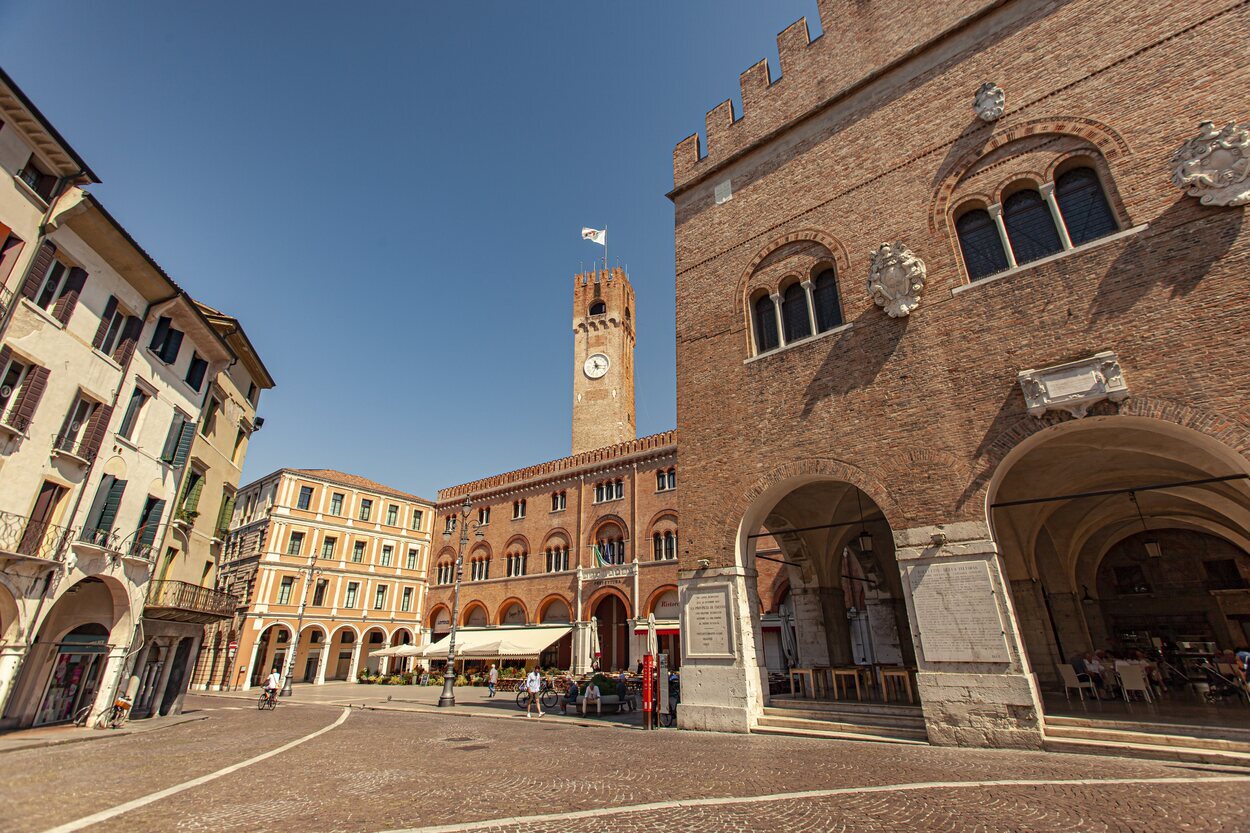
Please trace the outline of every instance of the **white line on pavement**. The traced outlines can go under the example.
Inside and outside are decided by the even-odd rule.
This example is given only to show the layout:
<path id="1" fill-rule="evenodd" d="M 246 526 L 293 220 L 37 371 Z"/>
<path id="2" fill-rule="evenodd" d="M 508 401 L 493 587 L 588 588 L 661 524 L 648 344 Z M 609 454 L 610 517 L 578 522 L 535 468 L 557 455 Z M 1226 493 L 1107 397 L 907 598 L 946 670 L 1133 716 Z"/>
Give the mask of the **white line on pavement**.
<path id="1" fill-rule="evenodd" d="M 1239 776 L 1131 778 L 1113 779 L 1059 779 L 926 782 L 839 788 L 739 797 L 725 797 L 669 801 L 620 806 L 606 806 L 589 810 L 490 819 L 454 824 L 390 830 L 382 833 L 452 833 L 498 826 L 521 825 L 596 817 L 604 815 L 646 812 L 660 810 L 821 798 L 867 793 L 1011 786 L 1052 786 L 1136 784 L 1179 784 L 1213 782 L 1241 782 L 1250 781 L 1248 776 Z"/>
<path id="2" fill-rule="evenodd" d="M 43 833 L 70 833 L 107 820 L 216 779 L 265 760 L 300 745 L 336 728 L 344 722 L 350 714 L 351 708 L 345 708 L 339 717 L 333 723 L 314 732 L 246 760 L 194 779 L 167 788 L 76 820 L 48 829 Z"/>

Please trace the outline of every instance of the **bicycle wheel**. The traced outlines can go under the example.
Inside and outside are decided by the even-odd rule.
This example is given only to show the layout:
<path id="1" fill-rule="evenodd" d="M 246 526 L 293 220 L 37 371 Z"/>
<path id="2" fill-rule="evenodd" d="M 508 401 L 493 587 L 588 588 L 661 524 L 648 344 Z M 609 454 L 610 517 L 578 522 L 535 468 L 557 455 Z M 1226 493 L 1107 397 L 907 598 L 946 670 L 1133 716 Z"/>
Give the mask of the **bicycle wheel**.
<path id="1" fill-rule="evenodd" d="M 547 689 L 541 696 L 541 705 L 548 710 L 554 709 L 558 702 L 558 696 L 554 689 Z"/>
<path id="2" fill-rule="evenodd" d="M 257 702 L 257 706 L 258 710 L 264 710 L 267 705 L 267 699 L 266 695 L 262 693 L 259 698 Z"/>
<path id="3" fill-rule="evenodd" d="M 523 710 L 527 708 L 528 702 L 528 692 L 524 687 L 518 690 L 516 698 L 516 704 L 518 708 Z"/>
<path id="4" fill-rule="evenodd" d="M 275 693 L 272 697 L 268 698 L 266 706 L 268 710 L 275 710 L 278 703 L 278 695 Z"/>
<path id="5" fill-rule="evenodd" d="M 73 721 L 73 725 L 82 727 L 86 725 L 89 718 L 92 707 L 91 704 L 80 708 L 75 714 Z"/>

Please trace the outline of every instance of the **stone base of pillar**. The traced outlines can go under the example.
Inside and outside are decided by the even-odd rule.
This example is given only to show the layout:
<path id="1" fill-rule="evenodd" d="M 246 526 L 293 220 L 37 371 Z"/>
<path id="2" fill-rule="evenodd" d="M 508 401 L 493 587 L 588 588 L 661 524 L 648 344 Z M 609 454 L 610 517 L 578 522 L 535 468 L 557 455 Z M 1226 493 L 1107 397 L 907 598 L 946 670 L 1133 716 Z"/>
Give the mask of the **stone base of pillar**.
<path id="1" fill-rule="evenodd" d="M 1023 749 L 1042 749 L 1041 727 L 1031 680 L 1023 674 L 996 674 L 919 672 L 917 683 L 930 743 L 937 745 Z"/>

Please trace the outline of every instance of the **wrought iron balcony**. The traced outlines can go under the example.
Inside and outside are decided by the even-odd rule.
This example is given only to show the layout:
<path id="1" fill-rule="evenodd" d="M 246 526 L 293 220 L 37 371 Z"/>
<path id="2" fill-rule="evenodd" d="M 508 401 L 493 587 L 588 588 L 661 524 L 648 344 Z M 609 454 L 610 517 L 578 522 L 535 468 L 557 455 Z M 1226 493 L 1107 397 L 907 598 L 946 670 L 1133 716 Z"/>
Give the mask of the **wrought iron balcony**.
<path id="1" fill-rule="evenodd" d="M 205 624 L 233 616 L 238 605 L 238 599 L 231 594 L 181 581 L 167 580 L 157 580 L 149 583 L 145 615 L 150 618 Z"/>
<path id="2" fill-rule="evenodd" d="M 53 443 L 53 453 L 66 456 L 84 466 L 89 466 L 93 463 L 97 453 L 96 449 L 91 447 L 86 440 L 70 435 L 59 434 L 54 436 Z"/>
<path id="3" fill-rule="evenodd" d="M 61 561 L 68 551 L 73 536 L 72 528 L 46 523 L 33 521 L 24 516 L 6 512 L 0 512 L 0 555 L 5 555 L 53 561 Z"/>
<path id="4" fill-rule="evenodd" d="M 14 292 L 6 287 L 0 286 L 0 316 L 6 315 L 12 306 L 14 298 Z"/>

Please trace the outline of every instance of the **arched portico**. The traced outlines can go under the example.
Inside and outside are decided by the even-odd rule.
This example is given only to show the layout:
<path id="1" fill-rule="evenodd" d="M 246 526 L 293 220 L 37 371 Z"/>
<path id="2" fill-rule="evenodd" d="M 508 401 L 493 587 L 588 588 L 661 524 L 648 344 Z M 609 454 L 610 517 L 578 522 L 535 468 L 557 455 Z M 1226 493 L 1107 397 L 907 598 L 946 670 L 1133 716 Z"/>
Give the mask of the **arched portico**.
<path id="1" fill-rule="evenodd" d="M 1173 422 L 1121 413 L 1064 422 L 1022 439 L 999 463 L 987 489 L 990 523 L 1004 559 L 1028 656 L 1052 712 L 1066 708 L 1061 679 L 1065 665 L 1082 674 L 1088 653 L 1103 651 L 1094 668 L 1107 694 L 1118 684 L 1116 664 L 1148 660 L 1160 709 L 1194 698 L 1192 683 L 1205 683 L 1201 659 L 1250 643 L 1250 465 L 1244 456 L 1214 437 Z"/>
<path id="2" fill-rule="evenodd" d="M 343 624 L 331 634 L 329 645 L 329 657 L 327 661 L 326 678 L 330 680 L 350 680 L 360 644 L 360 634 L 355 626 L 348 624 Z"/>
<path id="3" fill-rule="evenodd" d="M 248 678 L 250 686 L 260 686 L 274 669 L 280 674 L 285 675 L 287 659 L 292 646 L 293 627 L 284 623 L 272 623 L 263 630 L 254 647 L 250 673 Z"/>

